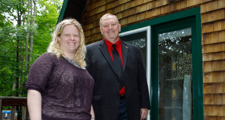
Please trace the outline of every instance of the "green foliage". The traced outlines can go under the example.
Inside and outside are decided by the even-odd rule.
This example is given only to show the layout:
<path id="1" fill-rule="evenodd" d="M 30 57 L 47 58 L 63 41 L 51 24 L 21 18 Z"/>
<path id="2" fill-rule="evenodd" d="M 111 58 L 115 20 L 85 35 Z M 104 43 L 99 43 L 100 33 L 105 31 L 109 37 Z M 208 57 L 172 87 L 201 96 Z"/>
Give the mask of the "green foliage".
<path id="1" fill-rule="evenodd" d="M 39 0 L 40 9 L 44 9 L 46 10 L 39 11 L 38 15 L 36 17 L 36 24 L 38 25 L 36 33 L 37 32 L 39 34 L 35 34 L 34 41 L 34 46 L 35 59 L 39 56 L 45 52 L 46 52 L 48 46 L 51 41 L 51 34 L 52 34 L 54 29 L 57 22 L 57 21 L 59 14 L 59 10 L 61 6 L 60 0 L 47 0 L 49 1 L 43 0 Z"/>
<path id="2" fill-rule="evenodd" d="M 37 9 L 37 13 L 35 16 L 31 15 L 28 15 L 28 0 L 0 0 L 0 8 L 1 6 L 0 13 L 0 96 L 26 96 L 25 84 L 29 73 L 29 68 L 37 57 L 38 57 L 45 52 L 51 40 L 51 34 L 57 22 L 57 19 L 59 15 L 59 11 L 62 4 L 59 0 L 36 0 Z M 33 34 L 33 53 L 26 52 L 27 32 L 29 35 Z M 28 62 L 28 70 L 25 69 L 26 62 L 25 55 L 32 56 L 33 59 L 28 59 L 27 64 Z M 35 23 L 31 25 L 29 21 L 33 18 L 35 18 Z M 13 91 L 13 83 L 16 83 L 17 89 Z M 21 14 L 21 22 L 18 22 L 19 18 L 17 13 Z M 32 49 L 29 42 L 27 48 Z"/>

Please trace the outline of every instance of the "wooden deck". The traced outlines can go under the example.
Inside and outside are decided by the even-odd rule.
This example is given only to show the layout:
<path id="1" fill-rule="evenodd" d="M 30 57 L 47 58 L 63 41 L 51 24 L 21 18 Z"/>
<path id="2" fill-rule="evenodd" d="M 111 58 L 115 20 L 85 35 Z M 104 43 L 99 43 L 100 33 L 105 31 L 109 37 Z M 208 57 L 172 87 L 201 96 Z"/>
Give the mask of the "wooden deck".
<path id="1" fill-rule="evenodd" d="M 11 120 L 14 120 L 15 114 L 15 106 L 22 106 L 22 120 L 27 120 L 27 97 L 8 97 L 0 96 L 0 108 L 1 110 L 0 119 L 2 119 L 2 106 L 12 106 L 11 111 Z"/>

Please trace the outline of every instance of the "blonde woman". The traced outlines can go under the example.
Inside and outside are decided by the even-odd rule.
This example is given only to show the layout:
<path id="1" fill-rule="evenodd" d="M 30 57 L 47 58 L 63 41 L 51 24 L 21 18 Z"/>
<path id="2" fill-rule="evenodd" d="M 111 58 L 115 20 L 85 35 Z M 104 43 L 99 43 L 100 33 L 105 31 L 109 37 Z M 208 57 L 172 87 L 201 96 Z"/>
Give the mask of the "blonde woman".
<path id="1" fill-rule="evenodd" d="M 31 67 L 28 79 L 26 84 L 26 88 L 28 91 L 27 100 L 29 113 L 31 120 L 90 120 L 93 113 L 91 105 L 93 95 L 94 81 L 85 68 L 86 67 L 85 56 L 86 50 L 84 36 L 82 28 L 79 22 L 74 19 L 65 19 L 57 25 L 52 36 L 52 40 L 48 48 L 48 52 L 47 52 L 42 55 L 35 61 Z"/>

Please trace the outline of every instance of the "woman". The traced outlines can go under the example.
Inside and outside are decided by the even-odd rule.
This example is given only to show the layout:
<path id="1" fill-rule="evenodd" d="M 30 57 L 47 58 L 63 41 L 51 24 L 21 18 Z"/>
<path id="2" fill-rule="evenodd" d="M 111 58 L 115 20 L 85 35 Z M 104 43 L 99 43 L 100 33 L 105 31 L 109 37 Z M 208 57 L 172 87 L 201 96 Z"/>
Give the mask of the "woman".
<path id="1" fill-rule="evenodd" d="M 85 68 L 86 62 L 84 61 L 86 49 L 85 44 L 83 31 L 81 25 L 74 19 L 66 19 L 59 23 L 56 27 L 52 36 L 52 41 L 48 48 L 48 52 L 40 56 L 33 64 L 30 69 L 30 71 L 26 85 L 28 92 L 27 100 L 29 113 L 31 120 L 89 120 L 91 119 L 90 110 L 92 109 L 91 105 L 94 85 L 94 81 Z"/>

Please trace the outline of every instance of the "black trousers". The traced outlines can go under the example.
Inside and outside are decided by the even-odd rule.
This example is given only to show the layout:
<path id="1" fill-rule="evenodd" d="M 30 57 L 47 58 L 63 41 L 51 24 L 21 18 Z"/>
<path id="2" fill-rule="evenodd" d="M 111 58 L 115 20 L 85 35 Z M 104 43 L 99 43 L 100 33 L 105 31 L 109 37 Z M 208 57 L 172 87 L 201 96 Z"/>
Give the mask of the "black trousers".
<path id="1" fill-rule="evenodd" d="M 120 98 L 120 102 L 119 111 L 118 120 L 129 120 L 126 107 L 126 102 L 124 98 L 122 98 L 121 100 Z"/>

